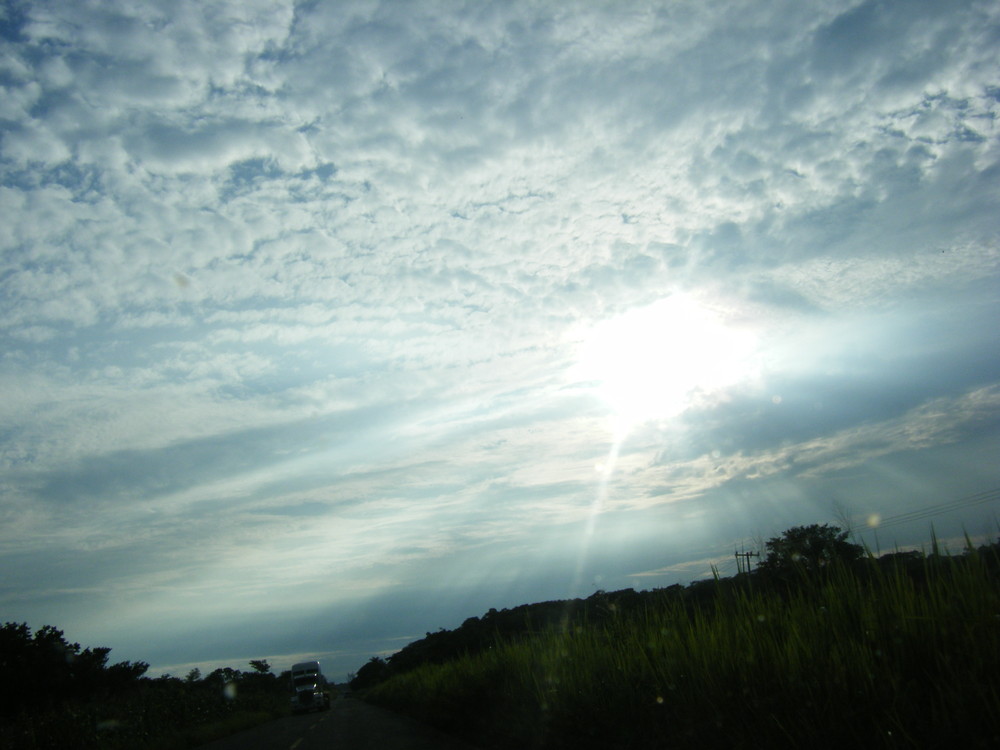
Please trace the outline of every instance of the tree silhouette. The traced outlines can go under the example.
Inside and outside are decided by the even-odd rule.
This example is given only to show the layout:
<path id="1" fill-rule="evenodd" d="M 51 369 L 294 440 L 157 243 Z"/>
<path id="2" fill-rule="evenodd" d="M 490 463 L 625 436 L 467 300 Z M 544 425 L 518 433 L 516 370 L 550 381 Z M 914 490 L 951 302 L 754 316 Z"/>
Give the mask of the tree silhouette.
<path id="1" fill-rule="evenodd" d="M 249 665 L 258 673 L 263 674 L 267 674 L 271 672 L 271 665 L 265 660 L 250 660 Z"/>
<path id="2" fill-rule="evenodd" d="M 767 555 L 758 568 L 766 573 L 786 573 L 796 571 L 809 573 L 819 571 L 836 562 L 849 564 L 860 558 L 864 552 L 862 547 L 847 541 L 848 533 L 836 526 L 812 524 L 808 526 L 796 526 L 790 528 L 777 537 L 772 538 L 766 542 Z"/>
<path id="3" fill-rule="evenodd" d="M 80 644 L 66 641 L 62 630 L 46 624 L 32 634 L 27 624 L 7 622 L 0 627 L 0 697 L 0 716 L 17 714 L 21 709 L 42 710 L 53 708 L 69 699 L 102 697 L 132 687 L 149 667 L 145 662 L 123 662 L 108 667 L 107 662 L 111 648 L 101 647 L 81 649 Z"/>
<path id="4" fill-rule="evenodd" d="M 385 679 L 389 671 L 389 667 L 386 661 L 380 657 L 373 657 L 357 671 L 355 678 L 351 681 L 350 685 L 352 689 L 359 690 L 372 686 Z"/>

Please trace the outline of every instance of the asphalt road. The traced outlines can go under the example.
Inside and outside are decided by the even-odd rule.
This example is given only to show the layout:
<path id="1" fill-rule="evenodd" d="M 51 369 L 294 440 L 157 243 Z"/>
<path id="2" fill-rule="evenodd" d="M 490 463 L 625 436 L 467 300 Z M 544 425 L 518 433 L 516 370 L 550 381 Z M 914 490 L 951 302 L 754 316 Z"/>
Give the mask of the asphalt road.
<path id="1" fill-rule="evenodd" d="M 368 704 L 353 698 L 340 697 L 334 701 L 329 711 L 284 717 L 203 746 L 203 750 L 325 750 L 330 747 L 339 750 L 477 750 L 477 748 L 408 718 Z"/>

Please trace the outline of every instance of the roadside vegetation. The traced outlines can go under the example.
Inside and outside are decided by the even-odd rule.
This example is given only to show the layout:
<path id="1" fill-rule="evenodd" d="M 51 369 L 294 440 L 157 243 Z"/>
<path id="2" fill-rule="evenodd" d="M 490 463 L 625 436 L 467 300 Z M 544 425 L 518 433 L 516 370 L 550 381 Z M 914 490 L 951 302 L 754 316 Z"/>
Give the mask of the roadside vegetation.
<path id="1" fill-rule="evenodd" d="M 589 599 L 528 605 L 467 620 L 458 630 L 433 633 L 386 660 L 374 659 L 359 670 L 354 685 L 366 700 L 408 714 L 487 747 L 584 750 L 588 748 L 819 747 L 913 748 L 1000 747 L 1000 542 L 956 555 L 910 552 L 875 557 L 847 541 L 845 532 L 826 525 L 794 528 L 766 543 L 767 555 L 755 572 L 646 592 L 599 592 Z"/>
<path id="2" fill-rule="evenodd" d="M 252 660 L 249 673 L 229 668 L 219 669 L 204 677 L 195 669 L 184 679 L 168 676 L 152 679 L 143 676 L 149 667 L 145 662 L 107 664 L 110 648 L 84 648 L 65 639 L 63 632 L 50 625 L 33 632 L 24 623 L 7 623 L 0 628 L 0 749 L 5 750 L 63 749 L 68 748 L 178 750 L 207 742 L 288 712 L 288 681 L 274 675 L 266 661 Z"/>

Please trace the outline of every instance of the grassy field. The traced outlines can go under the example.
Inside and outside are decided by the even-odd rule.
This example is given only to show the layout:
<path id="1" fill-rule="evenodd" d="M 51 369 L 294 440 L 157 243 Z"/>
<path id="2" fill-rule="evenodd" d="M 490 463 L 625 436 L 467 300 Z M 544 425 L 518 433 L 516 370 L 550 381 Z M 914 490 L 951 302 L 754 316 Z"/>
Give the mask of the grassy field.
<path id="1" fill-rule="evenodd" d="M 767 748 L 788 747 L 885 748 L 1000 747 L 1000 591 L 996 546 L 957 557 L 928 556 L 906 567 L 876 564 L 873 559 L 852 568 L 833 566 L 822 574 L 767 587 L 750 576 L 719 589 L 711 602 L 692 610 L 670 600 L 594 625 L 559 628 L 508 642 L 499 640 L 491 650 L 392 677 L 368 692 L 365 699 L 409 714 L 491 748 Z"/>

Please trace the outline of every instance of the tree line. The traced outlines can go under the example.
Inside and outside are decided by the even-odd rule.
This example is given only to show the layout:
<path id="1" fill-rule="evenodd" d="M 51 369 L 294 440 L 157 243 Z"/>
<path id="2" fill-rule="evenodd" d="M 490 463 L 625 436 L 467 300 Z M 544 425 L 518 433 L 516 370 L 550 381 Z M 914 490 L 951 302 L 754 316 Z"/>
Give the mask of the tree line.
<path id="1" fill-rule="evenodd" d="M 67 641 L 62 631 L 51 625 L 43 626 L 33 633 L 26 623 L 9 622 L 0 627 L 0 668 L 4 677 L 0 684 L 0 716 L 11 716 L 26 712 L 33 713 L 53 708 L 73 699 L 103 697 L 120 693 L 135 685 L 148 669 L 148 663 L 127 661 L 107 665 L 110 648 L 102 647 L 81 649 L 80 644 Z"/>
<path id="2" fill-rule="evenodd" d="M 287 707 L 288 673 L 276 676 L 266 660 L 251 660 L 249 671 L 221 667 L 204 676 L 195 668 L 183 679 L 167 675 L 152 679 L 145 676 L 150 665 L 144 661 L 109 663 L 110 647 L 86 647 L 66 639 L 64 632 L 49 624 L 32 631 L 26 623 L 8 622 L 0 626 L 0 748 L 4 750 L 44 748 L 134 748 L 153 744 L 185 746 L 210 737 L 225 725 L 225 733 L 240 725 L 282 713 Z"/>

